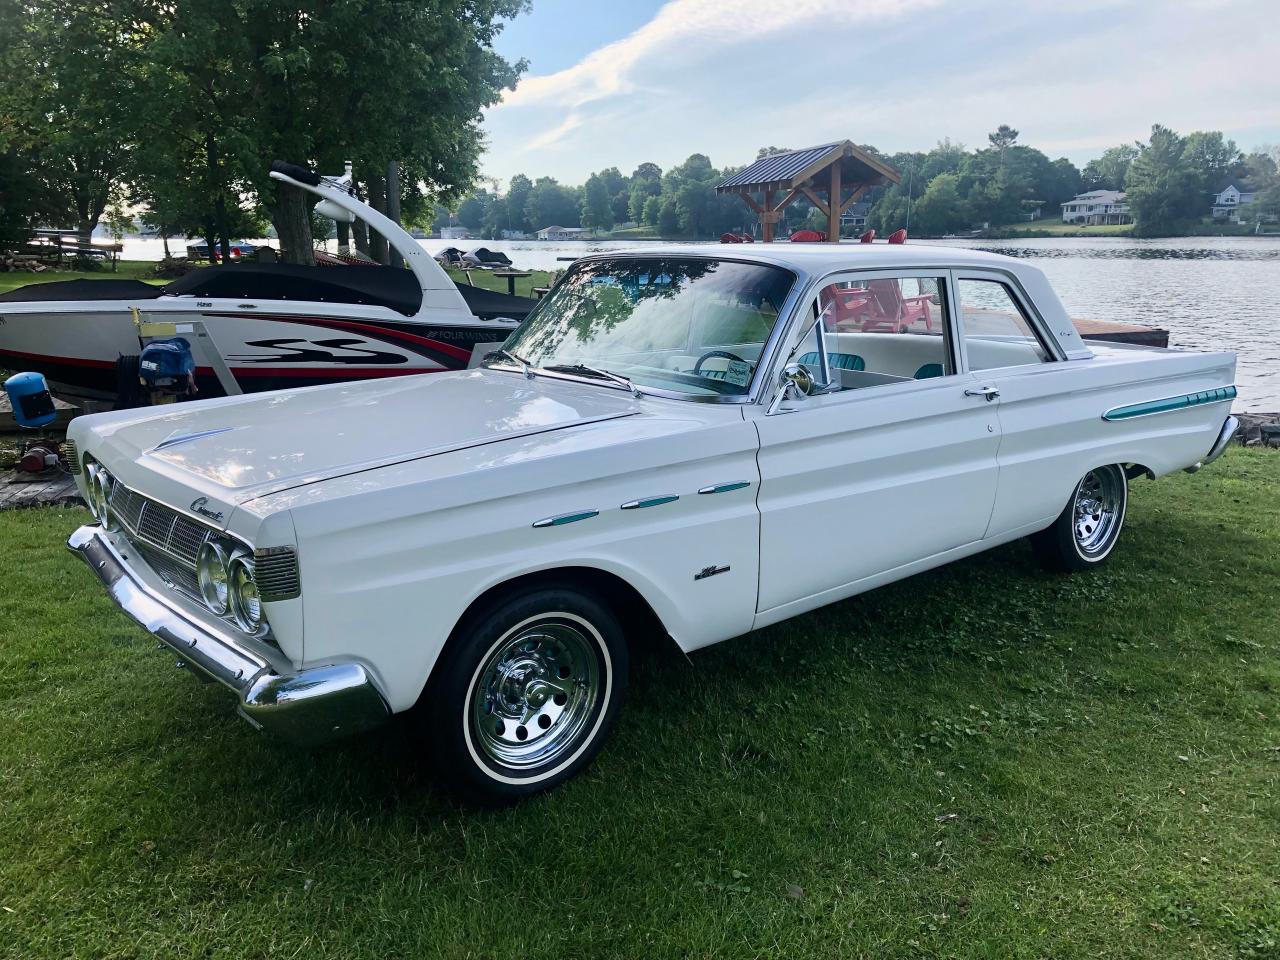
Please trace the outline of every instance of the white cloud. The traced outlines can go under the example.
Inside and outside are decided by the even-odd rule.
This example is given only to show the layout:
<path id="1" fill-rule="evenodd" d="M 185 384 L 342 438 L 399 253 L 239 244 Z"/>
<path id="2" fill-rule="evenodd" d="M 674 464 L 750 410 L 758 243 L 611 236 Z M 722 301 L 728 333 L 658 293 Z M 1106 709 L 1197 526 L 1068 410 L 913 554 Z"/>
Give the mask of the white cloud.
<path id="1" fill-rule="evenodd" d="M 1222 129 L 1246 148 L 1280 138 L 1280 73 L 1270 68 L 1280 36 L 1272 0 L 1199 0 L 1166 6 L 1137 0 L 1078 0 L 1070 6 L 1011 0 L 671 0 L 643 27 L 556 73 L 528 78 L 485 118 L 492 147 L 484 166 L 504 179 L 517 171 L 578 182 L 591 170 L 613 165 L 626 169 L 645 159 L 669 166 L 696 151 L 708 153 L 716 165 L 747 162 L 761 145 L 801 146 L 847 137 L 888 150 L 926 149 L 943 136 L 976 147 L 1001 122 L 1021 129 L 1022 142 L 1081 163 L 1114 143 L 1148 137 L 1151 123 L 1163 123 L 1177 130 Z M 1228 28 L 1231 42 L 1215 41 Z"/>
<path id="2" fill-rule="evenodd" d="M 940 0 L 690 0 L 670 0 L 649 22 L 624 38 L 596 50 L 575 65 L 552 74 L 526 77 L 490 113 L 514 107 L 552 106 L 573 111 L 593 102 L 633 92 L 637 87 L 636 75 L 642 67 L 677 61 L 682 69 L 741 44 L 785 31 L 836 23 L 844 27 L 860 22 L 892 18 L 935 4 Z M 536 137 L 537 147 L 550 146 L 583 123 L 582 115 L 572 112 L 556 127 Z M 820 31 L 813 34 L 813 44 L 820 45 L 824 35 Z"/>

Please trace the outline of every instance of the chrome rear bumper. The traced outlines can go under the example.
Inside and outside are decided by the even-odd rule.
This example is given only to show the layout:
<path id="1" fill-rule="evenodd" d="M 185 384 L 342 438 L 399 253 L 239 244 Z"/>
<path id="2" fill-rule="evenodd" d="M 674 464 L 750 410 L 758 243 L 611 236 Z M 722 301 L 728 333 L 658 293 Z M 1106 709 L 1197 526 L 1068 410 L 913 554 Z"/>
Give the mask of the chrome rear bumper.
<path id="1" fill-rule="evenodd" d="M 1184 469 L 1189 473 L 1193 473 L 1217 459 L 1222 455 L 1239 428 L 1239 420 L 1234 416 L 1229 415 L 1223 423 L 1218 436 L 1213 445 L 1205 457 L 1191 466 Z"/>
<path id="2" fill-rule="evenodd" d="M 215 624 L 198 621 L 170 604 L 140 578 L 97 526 L 79 527 L 68 540 L 68 548 L 83 559 L 103 583 L 112 599 L 134 620 L 160 640 L 192 668 L 237 692 L 240 713 L 254 725 L 299 745 L 312 745 L 371 728 L 386 720 L 390 711 L 365 668 L 356 662 L 323 665 L 294 672 L 279 670 L 266 658 Z"/>

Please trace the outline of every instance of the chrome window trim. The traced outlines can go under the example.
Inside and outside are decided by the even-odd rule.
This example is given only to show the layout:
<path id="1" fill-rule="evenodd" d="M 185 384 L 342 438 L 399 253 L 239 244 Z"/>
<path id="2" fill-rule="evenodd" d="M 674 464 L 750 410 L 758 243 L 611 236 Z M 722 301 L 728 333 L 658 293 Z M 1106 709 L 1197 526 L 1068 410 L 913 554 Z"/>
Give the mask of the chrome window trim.
<path id="1" fill-rule="evenodd" d="M 1033 303 L 1014 273 L 996 268 L 977 268 L 967 267 L 951 269 L 956 295 L 956 307 L 955 311 L 961 339 L 964 339 L 964 309 L 959 296 L 959 283 L 963 280 L 998 282 L 1005 286 L 1048 358 L 1040 364 L 1018 364 L 995 368 L 986 368 L 977 372 L 985 375 L 993 371 L 1014 369 L 1030 366 L 1042 366 L 1046 364 L 1066 361 L 1068 358 L 1056 336 L 1051 333 L 1048 325 Z"/>
<path id="2" fill-rule="evenodd" d="M 850 398 L 854 396 L 865 396 L 869 390 L 924 388 L 947 382 L 948 378 L 967 372 L 967 367 L 963 367 L 963 354 L 959 353 L 962 339 L 959 335 L 957 313 L 955 309 L 955 292 L 951 269 L 943 267 L 869 268 L 841 268 L 812 276 L 798 299 L 804 304 L 816 306 L 817 294 L 826 286 L 843 280 L 833 279 L 857 275 L 859 280 L 910 278 L 919 277 L 945 281 L 947 297 L 944 344 L 947 349 L 947 360 L 955 369 L 942 377 L 875 385 L 854 390 L 842 390 L 823 395 L 823 398 Z M 800 346 L 798 339 L 795 347 L 783 354 L 783 364 Z M 806 308 L 801 313 L 803 323 L 808 325 L 810 310 Z M 801 332 L 801 340 L 808 329 L 806 325 Z M 825 341 L 825 334 L 818 340 Z M 774 386 L 778 389 L 775 375 Z"/>

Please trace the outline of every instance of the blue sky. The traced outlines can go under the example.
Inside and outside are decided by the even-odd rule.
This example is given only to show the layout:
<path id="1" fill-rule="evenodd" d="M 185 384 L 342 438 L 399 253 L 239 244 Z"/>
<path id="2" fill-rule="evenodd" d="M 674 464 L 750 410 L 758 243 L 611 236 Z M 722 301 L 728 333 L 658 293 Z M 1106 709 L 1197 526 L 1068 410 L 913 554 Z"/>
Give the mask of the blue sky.
<path id="1" fill-rule="evenodd" d="M 1023 142 L 1082 164 L 1109 145 L 1146 137 L 1154 121 L 1180 130 L 1221 129 L 1246 149 L 1280 140 L 1280 5 L 1274 0 L 811 0 L 533 0 L 533 11 L 508 24 L 496 46 L 506 56 L 530 61 L 521 83 L 485 115 L 485 174 L 504 181 L 517 171 L 578 184 L 592 171 L 615 165 L 627 174 L 643 160 L 669 167 L 695 152 L 707 153 L 715 165 L 744 164 L 764 145 L 799 147 L 846 138 L 887 150 L 926 149 L 943 136 L 974 147 L 1002 122 L 1020 129 Z"/>

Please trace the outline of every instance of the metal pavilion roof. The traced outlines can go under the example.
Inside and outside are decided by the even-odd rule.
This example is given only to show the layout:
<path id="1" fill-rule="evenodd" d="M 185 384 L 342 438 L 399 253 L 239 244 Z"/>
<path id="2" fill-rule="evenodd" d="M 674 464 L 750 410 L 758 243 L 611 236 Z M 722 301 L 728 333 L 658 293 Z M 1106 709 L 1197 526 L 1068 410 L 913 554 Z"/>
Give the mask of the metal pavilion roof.
<path id="1" fill-rule="evenodd" d="M 717 192 L 740 192 L 750 189 L 759 189 L 765 186 L 791 188 L 836 160 L 847 159 L 861 169 L 864 181 L 873 183 L 898 182 L 899 176 L 895 171 L 848 140 L 844 140 L 768 156 L 760 159 L 740 172 L 727 178 L 716 186 Z"/>

